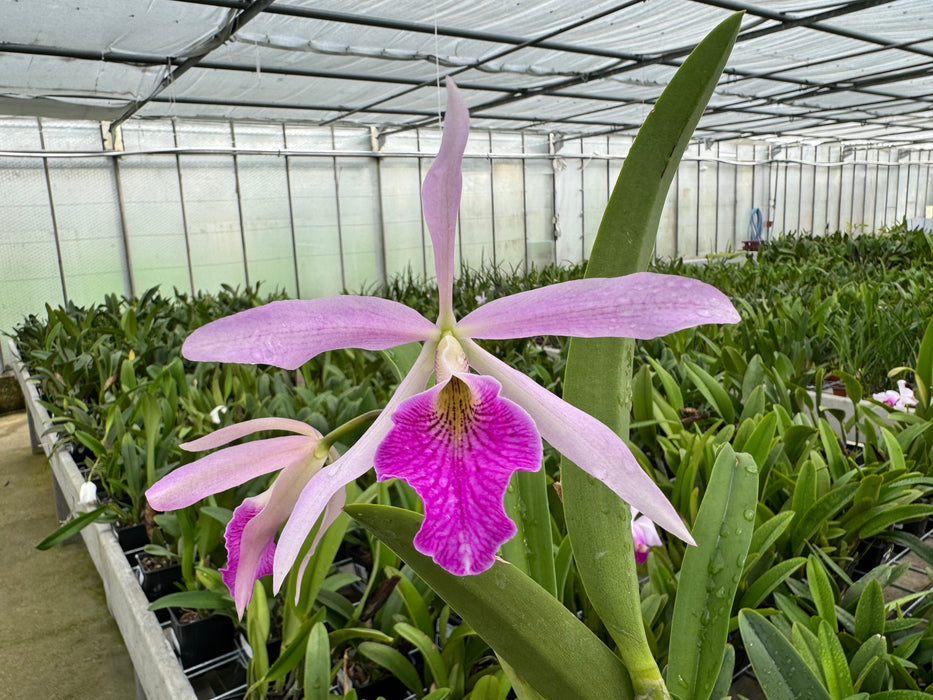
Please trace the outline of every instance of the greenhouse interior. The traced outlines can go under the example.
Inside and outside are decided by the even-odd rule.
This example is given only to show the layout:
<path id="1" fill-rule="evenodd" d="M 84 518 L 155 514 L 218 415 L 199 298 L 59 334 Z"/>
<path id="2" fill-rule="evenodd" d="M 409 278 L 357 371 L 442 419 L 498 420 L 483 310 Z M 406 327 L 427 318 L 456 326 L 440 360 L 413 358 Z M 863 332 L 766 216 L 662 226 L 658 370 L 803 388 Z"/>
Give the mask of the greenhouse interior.
<path id="1" fill-rule="evenodd" d="M 0 683 L 22 698 L 457 700 L 922 700 L 933 695 L 933 7 L 929 0 L 664 0 L 455 2 L 277 0 L 12 0 L 0 7 L 0 484 L 3 623 L 0 627 Z"/>

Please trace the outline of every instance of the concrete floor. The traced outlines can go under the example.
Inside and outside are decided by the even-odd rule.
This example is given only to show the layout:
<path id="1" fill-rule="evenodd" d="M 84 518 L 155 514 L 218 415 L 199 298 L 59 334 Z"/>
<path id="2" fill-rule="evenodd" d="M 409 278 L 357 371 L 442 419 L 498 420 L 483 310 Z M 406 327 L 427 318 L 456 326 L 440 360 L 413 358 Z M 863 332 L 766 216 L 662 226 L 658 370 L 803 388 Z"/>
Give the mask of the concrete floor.
<path id="1" fill-rule="evenodd" d="M 57 527 L 50 468 L 45 458 L 31 453 L 25 412 L 0 416 L 0 612 L 0 697 L 15 699 L 76 700 L 131 700 L 136 697 L 133 667 L 116 624 L 108 610 L 101 580 L 81 541 L 65 544 L 43 553 L 34 546 Z"/>

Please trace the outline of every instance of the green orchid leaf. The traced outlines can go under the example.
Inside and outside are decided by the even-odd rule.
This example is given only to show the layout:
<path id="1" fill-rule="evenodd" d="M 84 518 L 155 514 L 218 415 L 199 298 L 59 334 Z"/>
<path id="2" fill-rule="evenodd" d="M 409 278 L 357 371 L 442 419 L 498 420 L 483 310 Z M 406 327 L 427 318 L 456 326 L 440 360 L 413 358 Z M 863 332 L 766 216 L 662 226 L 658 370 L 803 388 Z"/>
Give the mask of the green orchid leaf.
<path id="1" fill-rule="evenodd" d="M 414 549 L 412 541 L 423 519 L 418 514 L 387 506 L 355 504 L 346 506 L 346 512 L 394 551 L 434 590 L 523 678 L 548 700 L 559 700 L 572 697 L 581 700 L 632 697 L 618 689 L 627 687 L 626 673 L 621 661 L 581 622 L 555 598 L 546 592 L 531 579 L 507 562 L 497 561 L 492 568 L 479 575 L 463 577 L 454 576 Z"/>
<path id="2" fill-rule="evenodd" d="M 822 564 L 816 556 L 812 554 L 808 557 L 806 569 L 807 580 L 811 595 L 820 617 L 829 624 L 834 634 L 838 628 L 838 623 L 835 608 L 835 595 L 828 575 Z"/>
<path id="3" fill-rule="evenodd" d="M 866 586 L 858 602 L 855 615 L 855 637 L 863 643 L 873 636 L 883 634 L 886 614 L 882 588 L 877 580 L 871 580 Z"/>
<path id="4" fill-rule="evenodd" d="M 381 353 L 400 382 L 405 377 L 414 365 L 421 351 L 422 347 L 421 342 L 414 342 L 382 350 Z"/>
<path id="5" fill-rule="evenodd" d="M 305 650 L 304 673 L 304 696 L 306 700 L 327 700 L 330 696 L 329 692 L 330 684 L 330 646 L 327 632 L 324 623 L 319 621 L 311 627 Z"/>
<path id="6" fill-rule="evenodd" d="M 933 385 L 933 318 L 927 324 L 918 352 L 916 370 L 916 377 L 919 383 L 928 389 Z"/>
<path id="7" fill-rule="evenodd" d="M 674 697 L 707 700 L 716 684 L 725 653 L 732 607 L 752 537 L 758 490 L 758 467 L 749 454 L 736 453 L 727 444 L 721 450 L 714 464 L 709 485 L 701 503 L 693 531 L 697 544 L 685 552 L 673 613 L 668 672 L 668 686 Z"/>
<path id="8" fill-rule="evenodd" d="M 613 277 L 645 270 L 654 249 L 660 217 L 669 188 L 689 140 L 718 81 L 741 27 L 741 12 L 727 18 L 704 39 L 678 69 L 641 128 L 628 153 L 599 228 L 587 266 L 586 277 Z M 628 667 L 639 669 L 636 688 L 639 693 L 662 682 L 643 631 L 634 560 L 629 509 L 613 492 L 565 459 L 561 463 L 561 479 L 565 515 L 579 572 L 593 606 L 617 643 Z M 634 343 L 625 339 L 572 339 L 565 371 L 563 398 L 603 422 L 622 436 L 627 436 L 631 399 L 631 372 Z"/>
<path id="9" fill-rule="evenodd" d="M 740 608 L 754 608 L 761 604 L 770 593 L 799 568 L 805 564 L 807 560 L 801 556 L 780 562 L 754 581 L 746 591 L 740 602 Z"/>
<path id="10" fill-rule="evenodd" d="M 97 521 L 109 511 L 113 511 L 112 505 L 104 504 L 90 511 L 81 514 L 67 522 L 36 545 L 36 548 L 40 550 L 47 550 L 67 540 L 71 537 L 77 534 L 86 527 Z"/>
<path id="11" fill-rule="evenodd" d="M 304 621 L 301 626 L 290 640 L 283 640 L 283 645 L 279 656 L 259 682 L 264 683 L 282 681 L 307 655 L 307 641 L 311 631 L 318 623 L 322 623 L 325 617 L 326 609 L 321 606 L 312 617 Z M 332 641 L 331 646 L 337 646 Z"/>
<path id="12" fill-rule="evenodd" d="M 431 638 L 418 628 L 406 623 L 397 623 L 394 628 L 397 634 L 417 648 L 422 655 L 429 670 L 434 680 L 435 685 L 439 687 L 446 687 L 448 683 L 448 674 L 447 669 L 439 651 Z"/>
<path id="13" fill-rule="evenodd" d="M 690 361 L 684 361 L 684 367 L 687 375 L 718 415 L 727 423 L 733 423 L 735 419 L 735 410 L 731 398 L 728 393 L 716 379 L 698 365 Z"/>
<path id="14" fill-rule="evenodd" d="M 847 661 L 836 631 L 824 618 L 820 620 L 818 637 L 820 642 L 821 660 L 827 687 L 834 700 L 843 700 L 855 694 Z"/>
<path id="15" fill-rule="evenodd" d="M 359 645 L 358 650 L 361 654 L 387 670 L 407 687 L 420 699 L 424 694 L 423 684 L 417 671 L 403 654 L 392 647 L 375 642 L 364 642 Z"/>
<path id="16" fill-rule="evenodd" d="M 833 700 L 826 690 L 791 644 L 772 624 L 756 611 L 743 609 L 739 614 L 739 629 L 748 655 L 757 678 L 769 700 L 799 700 L 804 697 L 810 700 Z"/>
<path id="17" fill-rule="evenodd" d="M 214 610 L 218 612 L 235 616 L 235 610 L 233 602 L 228 594 L 207 590 L 197 590 L 193 591 L 183 591 L 165 595 L 150 603 L 148 610 L 153 611 L 172 607 L 187 608 L 201 610 Z"/>

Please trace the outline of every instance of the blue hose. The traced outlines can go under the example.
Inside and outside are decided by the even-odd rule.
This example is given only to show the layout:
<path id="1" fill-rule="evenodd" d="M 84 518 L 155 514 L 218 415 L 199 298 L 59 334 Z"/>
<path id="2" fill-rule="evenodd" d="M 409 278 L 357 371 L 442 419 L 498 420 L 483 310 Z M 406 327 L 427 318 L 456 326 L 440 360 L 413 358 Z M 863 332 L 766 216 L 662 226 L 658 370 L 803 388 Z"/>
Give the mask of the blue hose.
<path id="1" fill-rule="evenodd" d="M 763 216 L 760 208 L 755 207 L 751 211 L 748 229 L 749 235 L 749 239 L 757 241 L 762 239 L 761 238 L 763 223 Z"/>

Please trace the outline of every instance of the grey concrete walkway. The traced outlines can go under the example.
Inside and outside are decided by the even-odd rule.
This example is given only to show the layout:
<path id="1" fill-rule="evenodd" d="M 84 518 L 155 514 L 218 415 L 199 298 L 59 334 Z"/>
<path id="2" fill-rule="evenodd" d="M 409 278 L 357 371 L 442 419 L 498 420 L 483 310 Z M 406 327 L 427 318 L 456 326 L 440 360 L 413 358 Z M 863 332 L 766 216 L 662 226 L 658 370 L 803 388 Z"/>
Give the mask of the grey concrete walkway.
<path id="1" fill-rule="evenodd" d="M 136 697 L 133 669 L 117 626 L 108 611 L 101 581 L 82 543 L 67 544 L 42 553 L 34 545 L 57 527 L 50 469 L 44 457 L 31 454 L 25 412 L 0 417 L 0 697 L 15 700 L 131 700 Z"/>

